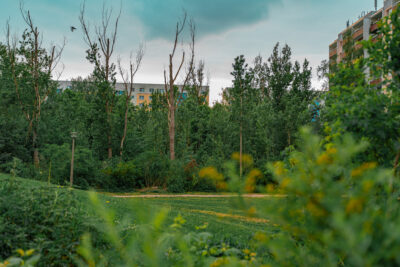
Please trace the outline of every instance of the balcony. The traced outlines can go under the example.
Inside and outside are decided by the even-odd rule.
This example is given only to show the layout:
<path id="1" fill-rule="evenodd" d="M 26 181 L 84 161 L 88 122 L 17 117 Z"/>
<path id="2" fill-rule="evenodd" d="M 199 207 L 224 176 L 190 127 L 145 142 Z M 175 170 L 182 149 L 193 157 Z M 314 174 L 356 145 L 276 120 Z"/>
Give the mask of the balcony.
<path id="1" fill-rule="evenodd" d="M 353 39 L 357 40 L 360 39 L 360 37 L 359 39 L 360 35 L 362 40 L 363 30 L 363 28 L 361 28 L 357 30 L 353 33 L 353 36 L 352 34 Z"/>
<path id="2" fill-rule="evenodd" d="M 332 49 L 334 50 L 330 50 L 329 54 L 329 58 L 333 57 L 333 56 L 337 55 L 337 49 Z"/>
<path id="3" fill-rule="evenodd" d="M 370 33 L 373 33 L 378 30 L 378 24 L 376 23 L 374 24 L 372 24 L 370 28 Z"/>

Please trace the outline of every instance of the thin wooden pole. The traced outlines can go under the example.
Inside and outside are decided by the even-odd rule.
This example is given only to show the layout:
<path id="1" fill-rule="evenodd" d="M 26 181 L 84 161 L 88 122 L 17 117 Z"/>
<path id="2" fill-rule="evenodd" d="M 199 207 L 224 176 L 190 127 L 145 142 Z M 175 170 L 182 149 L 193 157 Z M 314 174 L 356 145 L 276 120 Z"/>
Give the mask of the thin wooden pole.
<path id="1" fill-rule="evenodd" d="M 75 137 L 73 137 L 72 140 L 72 150 L 71 161 L 70 178 L 70 187 L 74 186 L 73 185 L 73 179 L 74 163 L 74 158 L 75 142 Z"/>

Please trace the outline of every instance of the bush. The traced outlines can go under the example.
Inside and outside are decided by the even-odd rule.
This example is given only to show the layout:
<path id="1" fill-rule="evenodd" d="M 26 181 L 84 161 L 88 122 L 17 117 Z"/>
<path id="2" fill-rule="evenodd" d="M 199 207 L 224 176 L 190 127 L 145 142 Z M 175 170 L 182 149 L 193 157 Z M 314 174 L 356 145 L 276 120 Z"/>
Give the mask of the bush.
<path id="1" fill-rule="evenodd" d="M 69 144 L 58 145 L 53 144 L 49 145 L 46 145 L 42 151 L 41 155 L 42 159 L 41 166 L 41 180 L 45 181 L 49 181 L 54 184 L 65 185 L 69 184 L 71 157 L 71 149 Z M 75 149 L 74 162 L 74 186 L 77 186 L 81 188 L 97 187 L 101 186 L 101 179 L 96 179 L 101 175 L 99 171 L 100 167 L 100 163 L 94 159 L 94 158 L 90 149 L 78 147 Z"/>
<path id="2" fill-rule="evenodd" d="M 28 187 L 20 185 L 20 180 L 15 180 L 15 178 L 5 178 L 0 184 L 0 258 L 4 259 L 14 254 L 15 250 L 20 249 L 25 250 L 34 249 L 36 253 L 41 255 L 39 266 L 66 266 L 72 264 L 76 248 L 79 244 L 80 236 L 85 232 L 91 230 L 87 224 L 87 217 L 82 205 L 79 203 L 77 195 L 72 191 L 66 190 L 59 190 L 49 187 Z"/>
<path id="3" fill-rule="evenodd" d="M 398 266 L 400 262 L 400 231 L 397 225 L 400 220 L 399 187 L 398 178 L 393 176 L 393 171 L 378 167 L 377 162 L 370 162 L 358 163 L 357 156 L 368 148 L 368 143 L 358 143 L 349 135 L 339 136 L 331 143 L 323 144 L 322 139 L 311 134 L 309 130 L 303 130 L 299 151 L 291 152 L 287 165 L 282 161 L 269 166 L 274 174 L 274 179 L 279 186 L 272 190 L 275 184 L 268 185 L 269 193 L 285 194 L 285 199 L 271 199 L 268 206 L 260 212 L 265 212 L 273 223 L 280 225 L 281 231 L 271 236 L 260 238 L 260 245 L 266 247 L 272 253 L 274 265 L 315 266 Z"/>
<path id="4" fill-rule="evenodd" d="M 180 193 L 184 192 L 189 191 L 190 185 L 190 181 L 188 181 L 184 168 L 184 166 L 183 162 L 178 160 L 175 160 L 171 162 L 167 180 L 167 189 L 169 192 L 176 193 Z"/>
<path id="5" fill-rule="evenodd" d="M 166 182 L 166 178 L 168 174 L 169 168 L 169 161 L 168 157 L 157 152 L 151 151 L 147 151 L 140 154 L 136 157 L 134 161 L 138 169 L 137 174 L 143 186 L 148 187 L 160 186 L 164 186 Z"/>
<path id="6" fill-rule="evenodd" d="M 138 188 L 142 187 L 142 183 L 138 178 L 137 180 L 138 174 L 138 170 L 135 165 L 133 161 L 128 161 L 126 162 L 120 161 L 116 158 L 105 163 L 109 166 L 103 168 L 102 172 L 106 177 L 102 184 L 104 189 L 119 190 L 133 190 L 134 188 Z"/>

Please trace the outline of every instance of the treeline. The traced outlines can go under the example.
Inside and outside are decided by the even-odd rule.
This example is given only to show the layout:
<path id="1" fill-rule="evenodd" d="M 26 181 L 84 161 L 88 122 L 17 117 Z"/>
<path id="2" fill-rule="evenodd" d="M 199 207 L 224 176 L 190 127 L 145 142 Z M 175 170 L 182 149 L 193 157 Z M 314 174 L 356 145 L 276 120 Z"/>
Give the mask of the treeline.
<path id="1" fill-rule="evenodd" d="M 140 107 L 131 105 L 127 114 L 128 124 L 125 141 L 124 154 L 120 155 L 120 144 L 123 133 L 126 95 L 113 95 L 114 106 L 111 115 L 104 111 L 103 90 L 92 76 L 86 79 L 79 78 L 72 81 L 72 88 L 57 93 L 57 83 L 52 81 L 50 75 L 46 77 L 47 95 L 41 106 L 40 124 L 34 126 L 37 137 L 37 144 L 33 144 L 33 127 L 24 116 L 24 109 L 19 99 L 28 107 L 34 109 L 30 104 L 35 102 L 35 94 L 28 95 L 32 90 L 31 81 L 17 78 L 24 98 L 17 96 L 13 80 L 12 65 L 8 63 L 10 54 L 5 45 L 1 45 L 1 95 L 1 169 L 6 172 L 16 168 L 21 176 L 32 177 L 65 185 L 69 178 L 71 151 L 71 131 L 78 132 L 75 155 L 75 182 L 78 186 L 120 190 L 155 186 L 168 188 L 172 191 L 195 190 L 215 190 L 214 185 L 198 179 L 197 172 L 203 166 L 212 165 L 222 167 L 222 163 L 242 148 L 243 153 L 253 155 L 256 165 L 263 169 L 267 161 L 281 160 L 286 149 L 294 144 L 298 127 L 311 122 L 313 114 L 308 107 L 315 95 L 311 88 L 311 70 L 306 60 L 301 67 L 299 62 L 292 63 L 290 47 L 286 46 L 281 50 L 277 44 L 267 62 L 257 57 L 254 66 L 248 67 L 243 56 L 236 58 L 233 67 L 233 87 L 227 89 L 224 94 L 225 104 L 216 103 L 212 108 L 200 97 L 193 83 L 187 86 L 188 96 L 176 109 L 176 160 L 170 160 L 169 150 L 168 113 L 165 95 L 153 95 L 151 107 Z M 109 159 L 108 148 L 108 138 L 110 128 L 111 148 L 114 153 L 113 157 Z M 19 61 L 19 68 L 30 68 Z M 34 155 L 37 148 L 38 160 Z"/>
<path id="2" fill-rule="evenodd" d="M 271 176 L 266 165 L 268 161 L 287 160 L 287 155 L 295 149 L 298 131 L 301 126 L 310 125 L 317 132 L 324 135 L 327 145 L 344 133 L 351 133 L 359 140 L 366 140 L 371 144 L 360 160 L 376 161 L 385 166 L 399 166 L 399 120 L 398 31 L 390 31 L 390 24 L 398 23 L 395 17 L 390 23 L 383 24 L 380 30 L 390 39 L 380 38 L 376 41 L 364 41 L 363 47 L 368 50 L 369 58 L 359 58 L 351 45 L 347 47 L 346 58 L 340 64 L 325 62 L 319 69 L 319 77 L 329 80 L 329 92 L 315 92 L 311 86 L 312 71 L 307 60 L 302 63 L 293 60 L 290 47 L 276 45 L 266 61 L 259 55 L 250 66 L 243 56 L 236 57 L 232 66 L 232 86 L 223 92 L 223 103 L 217 103 L 212 107 L 208 106 L 200 90 L 204 82 L 204 62 L 195 65 L 195 26 L 184 18 L 176 27 L 175 43 L 169 56 L 170 62 L 169 70 L 164 73 L 166 94 L 153 94 L 151 108 L 133 106 L 130 102 L 134 77 L 143 59 L 143 50 L 139 49 L 125 71 L 120 61 L 114 64 L 111 60 L 116 38 L 119 17 L 117 17 L 112 31 L 97 31 L 92 35 L 85 20 L 85 10 L 83 5 L 80 20 L 88 48 L 86 58 L 93 66 L 93 73 L 86 79 L 78 78 L 74 80 L 70 89 L 57 93 L 58 84 L 54 80 L 53 71 L 61 56 L 62 48 L 52 47 L 48 50 L 41 48 L 40 33 L 32 21 L 29 12 L 22 12 L 27 28 L 18 42 L 14 41 L 7 30 L 6 42 L 0 44 L 0 170 L 6 172 L 14 171 L 23 176 L 66 185 L 69 176 L 71 152 L 71 131 L 78 132 L 75 155 L 74 185 L 84 188 L 92 187 L 110 190 L 129 190 L 147 187 L 166 188 L 173 192 L 194 190 L 203 191 L 217 190 L 213 183 L 198 177 L 199 168 L 212 165 L 221 170 L 234 153 L 238 152 L 240 176 L 243 171 L 243 155 L 252 155 L 255 166 L 264 173 L 257 183 L 266 184 Z M 184 54 L 180 66 L 173 66 L 177 44 L 181 42 L 182 31 L 188 24 L 191 33 L 189 66 L 184 78 L 184 86 L 188 93 L 187 100 L 180 99 L 176 81 L 185 62 Z M 125 95 L 116 95 L 115 86 L 118 74 L 124 79 Z M 110 18 L 102 26 L 110 29 Z"/>

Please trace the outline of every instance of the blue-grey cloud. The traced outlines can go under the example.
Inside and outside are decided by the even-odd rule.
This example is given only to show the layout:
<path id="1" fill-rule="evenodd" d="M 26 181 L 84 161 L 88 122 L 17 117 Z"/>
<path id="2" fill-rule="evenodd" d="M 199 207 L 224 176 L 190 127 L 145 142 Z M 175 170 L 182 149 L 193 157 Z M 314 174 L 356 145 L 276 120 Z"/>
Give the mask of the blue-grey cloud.
<path id="1" fill-rule="evenodd" d="M 145 30 L 146 37 L 151 39 L 156 38 L 165 38 L 169 39 L 173 36 L 175 23 L 182 15 L 184 9 L 189 17 L 193 18 L 196 24 L 198 36 L 219 33 L 238 26 L 253 24 L 267 18 L 270 5 L 281 2 L 281 0 L 249 0 L 245 1 L 241 0 L 136 0 L 131 5 L 132 12 L 141 22 Z"/>

